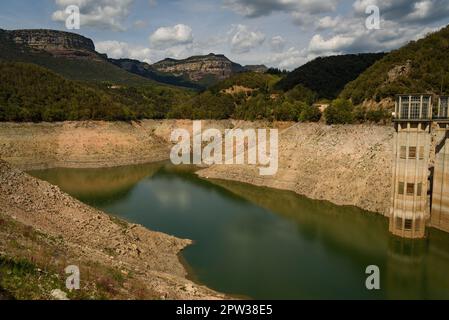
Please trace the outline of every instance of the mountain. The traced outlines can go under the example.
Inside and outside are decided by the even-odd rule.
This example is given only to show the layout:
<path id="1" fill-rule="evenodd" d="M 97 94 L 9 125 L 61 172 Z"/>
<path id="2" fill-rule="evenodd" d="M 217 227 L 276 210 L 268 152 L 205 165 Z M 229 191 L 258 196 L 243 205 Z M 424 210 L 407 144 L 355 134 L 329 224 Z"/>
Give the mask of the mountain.
<path id="1" fill-rule="evenodd" d="M 302 66 L 291 72 L 278 83 L 276 88 L 280 90 L 287 91 L 292 89 L 299 84 L 317 93 L 318 98 L 335 99 L 348 83 L 354 80 L 363 72 L 377 61 L 385 56 L 384 52 L 375 54 L 355 54 L 324 57 L 320 57 Z"/>
<path id="2" fill-rule="evenodd" d="M 437 32 L 428 35 L 424 38 L 418 41 L 413 41 L 401 48 L 392 52 L 376 63 L 359 76 L 356 80 L 348 84 L 341 94 L 343 98 L 351 99 L 356 104 L 360 104 L 365 101 L 372 101 L 379 102 L 384 99 L 393 97 L 397 94 L 410 93 L 422 93 L 449 94 L 449 26 L 446 27 Z"/>
<path id="3" fill-rule="evenodd" d="M 37 30 L 17 30 L 9 31 L 0 29 L 0 61 L 32 63 L 46 68 L 63 76 L 67 79 L 96 82 L 110 82 L 116 84 L 126 84 L 141 85 L 154 83 L 149 80 L 126 71 L 110 63 L 105 55 L 102 55 L 95 51 L 95 47 L 93 41 L 78 34 L 60 31 L 39 29 Z"/>
<path id="4" fill-rule="evenodd" d="M 198 90 L 202 90 L 206 88 L 198 84 L 193 82 L 186 79 L 182 76 L 177 76 L 170 74 L 164 73 L 157 70 L 147 63 L 136 60 L 130 59 L 109 59 L 109 62 L 129 72 L 140 76 L 149 79 L 162 83 L 171 85 L 193 89 Z"/>
<path id="5" fill-rule="evenodd" d="M 269 70 L 267 66 L 263 65 L 248 65 L 244 66 L 245 71 L 259 73 L 265 73 Z"/>
<path id="6" fill-rule="evenodd" d="M 178 60 L 169 58 L 153 64 L 152 67 L 160 72 L 171 74 L 180 77 L 184 77 L 186 80 L 195 82 L 205 86 L 209 86 L 217 83 L 220 81 L 228 78 L 234 74 L 244 72 L 246 69 L 239 64 L 233 62 L 223 55 L 217 55 L 212 53 L 205 56 L 195 56 L 182 60 Z"/>

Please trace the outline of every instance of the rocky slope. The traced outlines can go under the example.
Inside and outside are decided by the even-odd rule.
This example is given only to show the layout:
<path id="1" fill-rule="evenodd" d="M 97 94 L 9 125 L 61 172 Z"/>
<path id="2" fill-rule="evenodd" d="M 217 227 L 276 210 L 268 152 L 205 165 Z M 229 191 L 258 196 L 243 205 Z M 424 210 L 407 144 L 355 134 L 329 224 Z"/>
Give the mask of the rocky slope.
<path id="1" fill-rule="evenodd" d="M 167 59 L 163 60 L 152 65 L 157 70 L 165 73 L 169 73 L 178 76 L 184 76 L 191 81 L 209 84 L 217 82 L 228 78 L 235 73 L 246 71 L 242 66 L 231 61 L 223 55 L 210 54 L 206 56 L 194 56 L 183 60 Z"/>
<path id="2" fill-rule="evenodd" d="M 339 205 L 351 205 L 370 211 L 388 214 L 390 202 L 393 136 L 394 132 L 393 128 L 381 126 L 366 125 L 327 126 L 320 124 L 298 124 L 282 132 L 279 138 L 279 170 L 275 176 L 260 176 L 257 167 L 246 165 L 229 167 L 223 165 L 213 166 L 199 172 L 200 176 L 209 178 L 240 181 L 260 186 L 265 186 L 280 189 L 290 190 L 313 199 L 326 200 Z"/>
<path id="3" fill-rule="evenodd" d="M 186 279 L 187 274 L 178 258 L 179 252 L 191 242 L 148 230 L 140 226 L 129 224 L 83 204 L 60 191 L 57 187 L 31 177 L 13 168 L 4 161 L 0 161 L 0 246 L 0 258 L 4 260 L 18 258 L 30 265 L 33 264 L 41 274 L 40 279 L 53 272 L 56 278 L 63 277 L 65 268 L 70 265 L 77 265 L 80 270 L 82 292 L 89 292 L 90 296 L 85 298 L 131 299 L 216 299 L 225 297 L 204 287 L 199 286 Z M 41 279 L 33 289 L 33 298 L 48 299 L 52 294 L 41 285 Z M 31 275 L 35 270 L 28 270 Z"/>
<path id="4" fill-rule="evenodd" d="M 425 37 L 417 41 L 412 41 L 401 48 L 393 51 L 374 64 L 364 72 L 356 79 L 348 84 L 342 92 L 340 97 L 352 99 L 355 104 L 361 104 L 367 101 L 372 101 L 376 102 L 389 100 L 393 101 L 396 94 L 420 93 L 439 94 L 447 94 L 449 91 L 449 61 L 447 58 L 447 54 L 449 47 L 449 25 L 440 30 L 429 34 Z M 394 107 L 394 104 L 390 103 L 390 107 Z"/>
<path id="5" fill-rule="evenodd" d="M 162 83 L 183 87 L 199 90 L 204 89 L 204 87 L 200 85 L 186 79 L 182 76 L 178 76 L 170 74 L 166 74 L 159 71 L 147 63 L 136 60 L 130 59 L 108 59 L 108 61 L 117 66 L 129 72 L 140 76 L 149 79 Z"/>

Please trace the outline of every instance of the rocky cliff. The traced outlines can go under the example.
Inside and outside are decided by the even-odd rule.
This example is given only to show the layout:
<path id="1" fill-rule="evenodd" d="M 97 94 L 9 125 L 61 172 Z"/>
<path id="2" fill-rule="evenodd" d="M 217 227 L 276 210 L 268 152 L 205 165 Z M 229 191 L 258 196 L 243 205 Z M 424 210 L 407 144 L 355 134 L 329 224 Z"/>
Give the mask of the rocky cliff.
<path id="1" fill-rule="evenodd" d="M 53 30 L 38 29 L 34 30 L 19 30 L 5 31 L 16 44 L 26 45 L 31 48 L 39 50 L 49 51 L 50 52 L 68 50 L 75 50 L 80 51 L 95 52 L 95 47 L 92 40 L 74 33 Z"/>
<path id="2" fill-rule="evenodd" d="M 108 59 L 109 62 L 129 72 L 140 76 L 149 79 L 162 83 L 167 84 L 188 88 L 199 90 L 205 89 L 204 87 L 187 79 L 182 76 L 178 76 L 170 74 L 163 73 L 157 70 L 153 67 L 147 63 L 132 59 Z"/>
<path id="3" fill-rule="evenodd" d="M 236 73 L 245 71 L 244 67 L 238 64 L 233 62 L 223 55 L 210 54 L 205 56 L 194 56 L 183 60 L 167 59 L 161 61 L 153 64 L 153 67 L 160 72 L 169 73 L 178 76 L 184 76 L 192 81 L 206 83 L 211 83 L 223 80 L 228 78 L 232 75 Z"/>

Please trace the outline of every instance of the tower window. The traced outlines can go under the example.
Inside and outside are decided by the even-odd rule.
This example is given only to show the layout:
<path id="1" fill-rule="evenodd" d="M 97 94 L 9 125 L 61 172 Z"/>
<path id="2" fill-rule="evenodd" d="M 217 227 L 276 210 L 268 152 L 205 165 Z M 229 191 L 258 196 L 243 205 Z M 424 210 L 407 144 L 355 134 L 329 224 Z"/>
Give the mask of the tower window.
<path id="1" fill-rule="evenodd" d="M 407 183 L 407 195 L 414 195 L 415 193 L 415 184 L 413 183 Z"/>
<path id="2" fill-rule="evenodd" d="M 398 194 L 400 195 L 404 195 L 405 187 L 405 183 L 403 182 L 399 182 L 398 187 Z"/>
<path id="3" fill-rule="evenodd" d="M 416 159 L 416 155 L 417 149 L 416 147 L 409 147 L 409 158 L 412 159 Z"/>
<path id="4" fill-rule="evenodd" d="M 404 228 L 406 230 L 412 230 L 413 226 L 413 220 L 411 219 L 405 219 Z"/>

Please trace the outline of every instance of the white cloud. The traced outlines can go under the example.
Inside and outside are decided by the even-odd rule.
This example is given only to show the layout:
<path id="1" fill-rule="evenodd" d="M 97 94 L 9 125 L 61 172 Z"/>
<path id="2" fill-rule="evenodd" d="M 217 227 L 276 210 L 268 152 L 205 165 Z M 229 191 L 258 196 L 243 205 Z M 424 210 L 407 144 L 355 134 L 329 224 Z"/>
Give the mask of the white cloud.
<path id="1" fill-rule="evenodd" d="M 189 44 L 193 42 L 193 34 L 192 29 L 188 26 L 183 24 L 179 24 L 171 27 L 162 27 L 156 30 L 150 37 L 150 42 L 154 47 L 159 48 L 168 48 L 176 46 L 181 45 Z"/>
<path id="2" fill-rule="evenodd" d="M 264 63 L 268 65 L 277 67 L 281 69 L 285 69 L 290 70 L 294 69 L 304 64 L 311 59 L 308 55 L 306 50 L 299 50 L 293 47 L 287 50 L 287 51 L 275 53 L 271 55 L 266 59 Z"/>
<path id="3" fill-rule="evenodd" d="M 396 49 L 408 43 L 409 41 L 421 38 L 430 32 L 438 30 L 440 28 L 434 28 L 422 27 L 419 25 L 409 25 L 386 20 L 381 21 L 381 30 L 368 30 L 364 25 L 364 18 L 335 17 L 330 19 L 320 20 L 317 25 L 319 30 L 326 29 L 326 35 L 320 34 L 315 34 L 310 41 L 308 48 L 310 53 L 318 55 L 326 55 L 346 53 L 376 52 Z"/>
<path id="4" fill-rule="evenodd" d="M 274 12 L 285 12 L 289 13 L 293 11 L 306 13 L 315 14 L 332 11 L 335 11 L 337 6 L 338 0 L 224 0 L 224 6 L 232 10 L 241 15 L 248 17 L 258 17 L 270 14 Z"/>
<path id="5" fill-rule="evenodd" d="M 318 30 L 323 30 L 336 28 L 338 25 L 342 23 L 342 19 L 338 15 L 337 17 L 325 16 L 318 21 L 317 26 L 316 26 Z"/>
<path id="6" fill-rule="evenodd" d="M 65 12 L 66 6 L 75 5 L 80 8 L 81 18 L 81 27 L 87 26 L 105 28 L 116 30 L 124 30 L 123 21 L 129 14 L 130 8 L 134 0 L 56 0 L 55 2 L 59 9 L 52 14 L 52 20 L 65 23 L 68 16 Z"/>
<path id="7" fill-rule="evenodd" d="M 235 25 L 229 33 L 230 37 L 230 41 L 231 47 L 232 52 L 241 54 L 242 53 L 246 53 L 257 47 L 261 46 L 265 40 L 265 34 L 259 31 L 254 31 L 250 30 L 247 26 L 243 25 Z"/>
<path id="8" fill-rule="evenodd" d="M 154 53 L 150 48 L 148 48 L 137 46 L 132 46 L 127 43 L 123 42 L 115 41 L 104 41 L 96 43 L 97 51 L 101 53 L 105 53 L 111 58 L 117 59 L 124 58 L 128 58 L 146 62 L 150 64 L 153 62 L 151 58 Z"/>
<path id="9" fill-rule="evenodd" d="M 275 12 L 281 12 L 291 14 L 295 24 L 304 26 L 313 22 L 314 16 L 336 11 L 339 0 L 224 0 L 224 7 L 229 9 L 239 14 L 249 18 L 255 18 L 269 15 Z"/>
<path id="10" fill-rule="evenodd" d="M 141 20 L 136 20 L 134 23 L 134 27 L 139 28 L 137 29 L 142 29 L 147 27 L 148 25 L 149 24 L 145 21 Z"/>
<path id="11" fill-rule="evenodd" d="M 283 51 L 285 47 L 286 41 L 283 37 L 278 35 L 271 38 L 270 43 L 271 50 L 275 52 L 281 52 Z"/>

